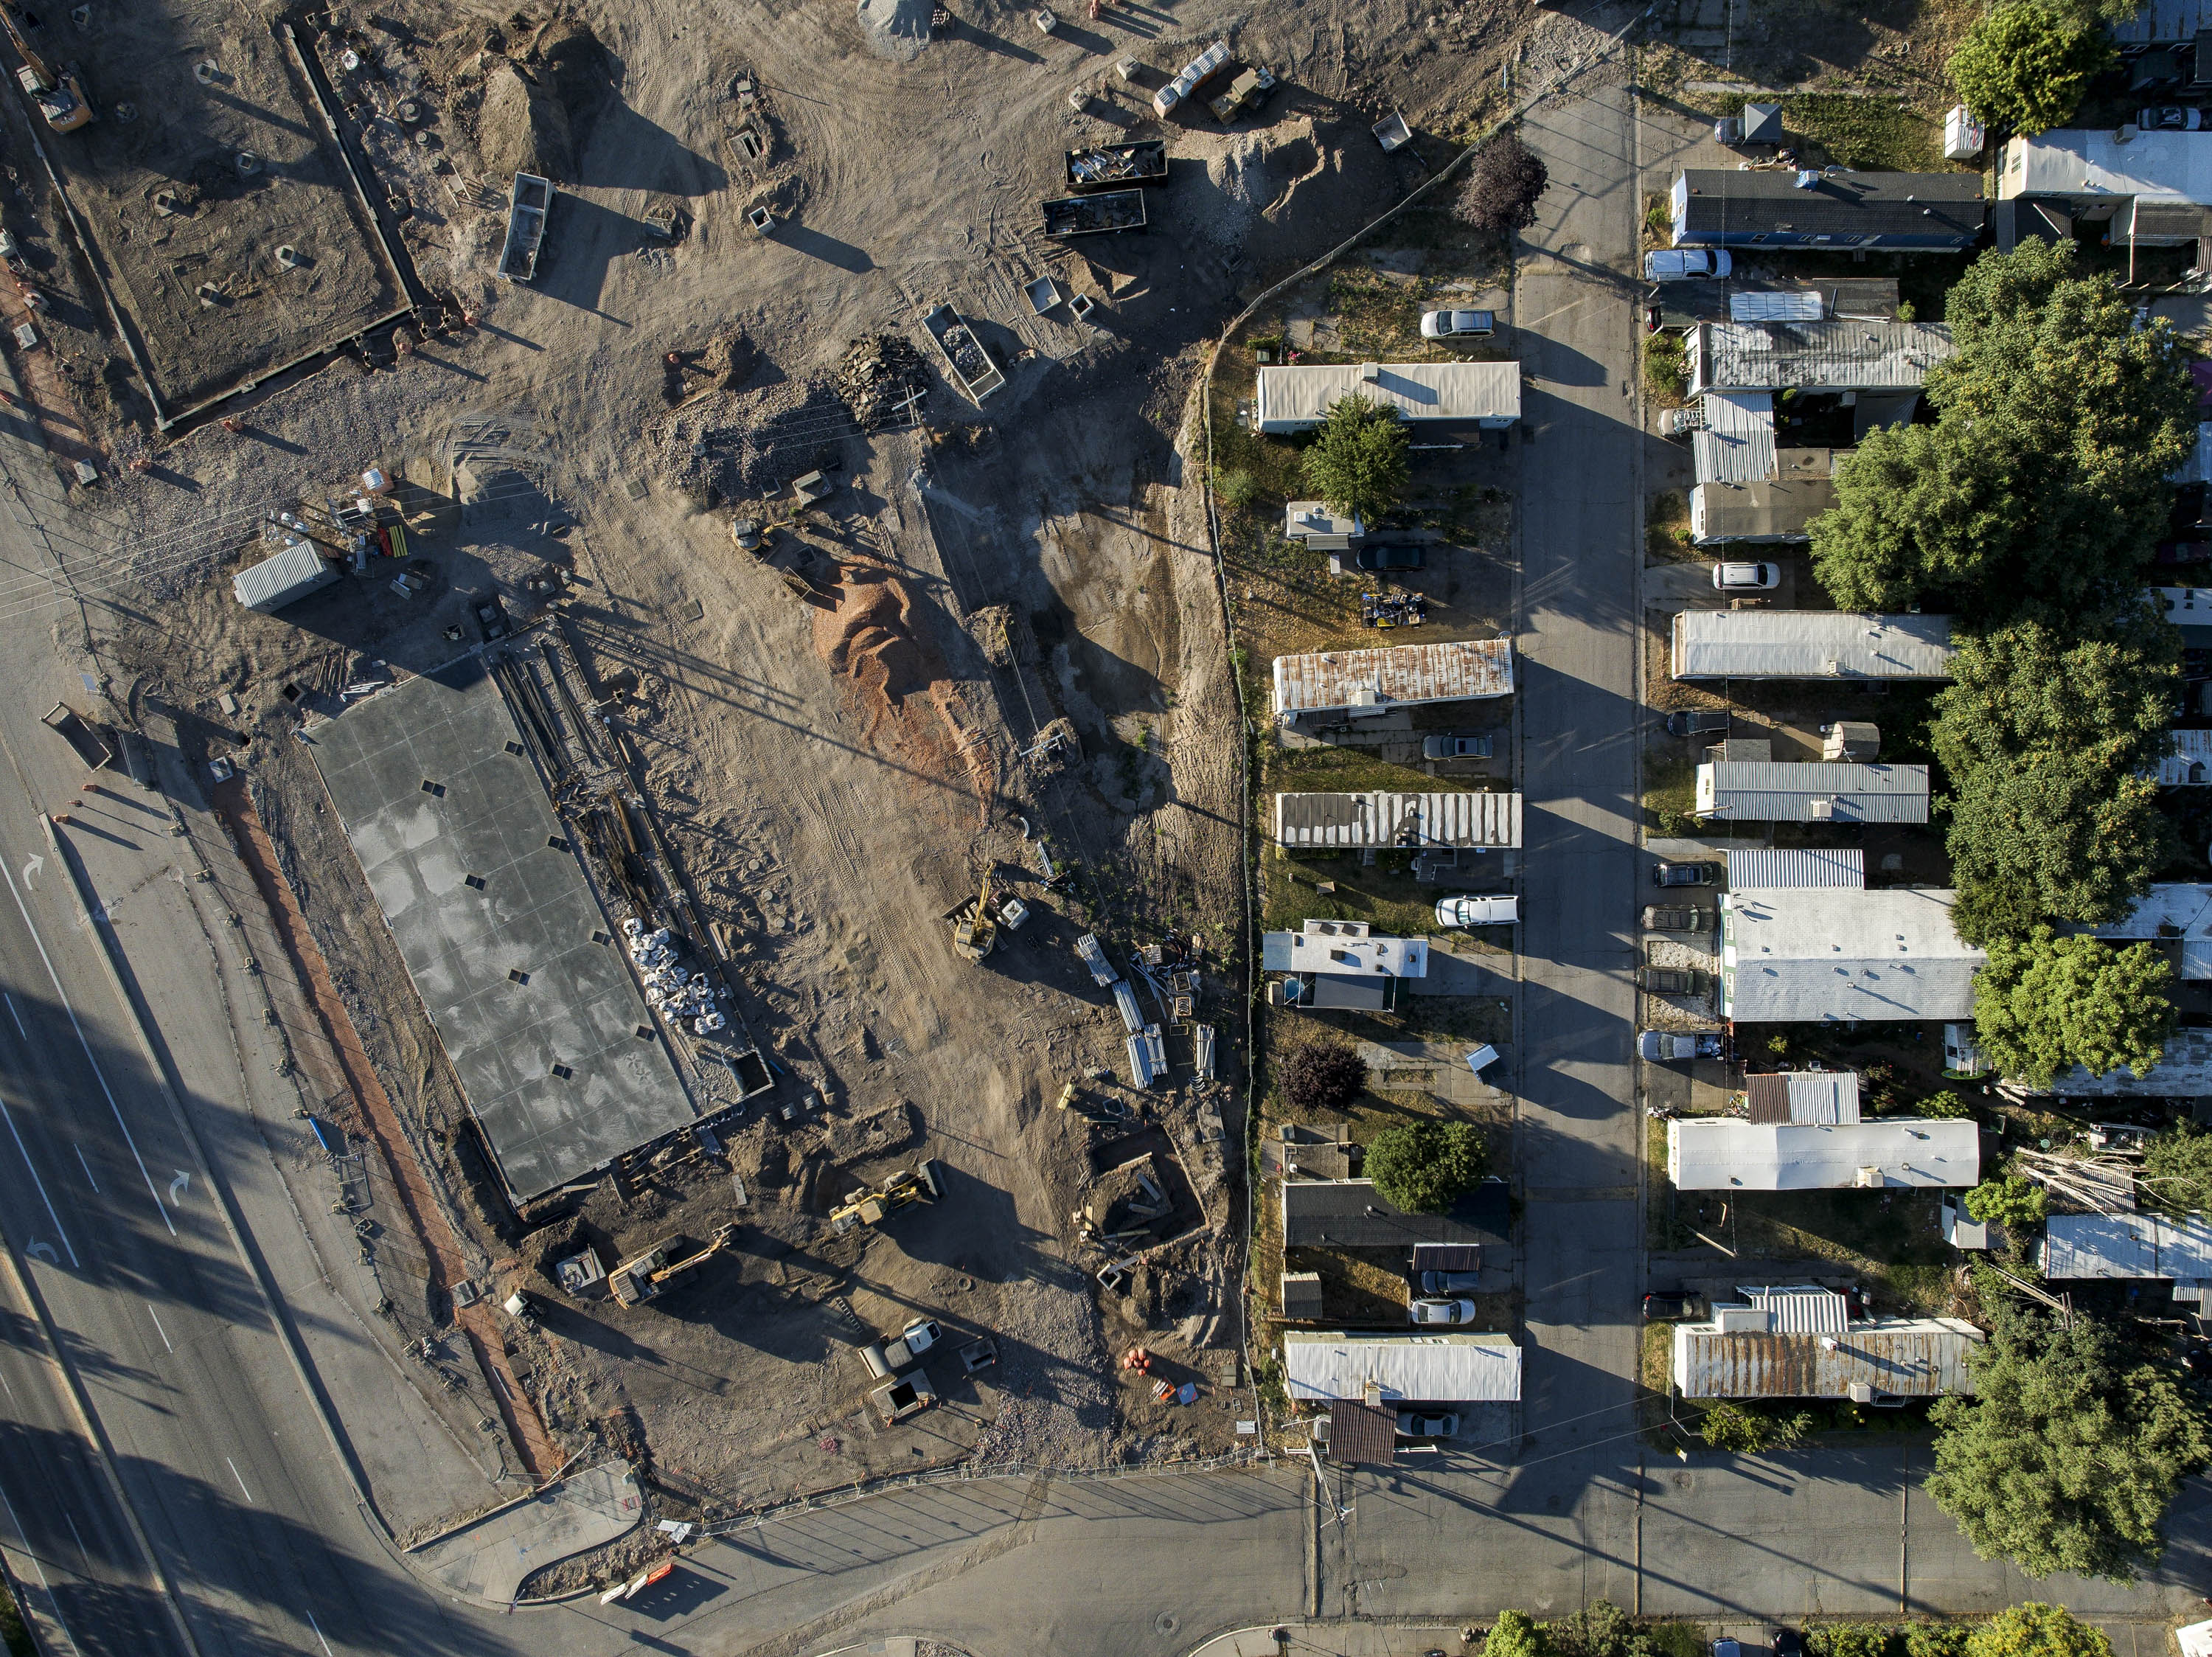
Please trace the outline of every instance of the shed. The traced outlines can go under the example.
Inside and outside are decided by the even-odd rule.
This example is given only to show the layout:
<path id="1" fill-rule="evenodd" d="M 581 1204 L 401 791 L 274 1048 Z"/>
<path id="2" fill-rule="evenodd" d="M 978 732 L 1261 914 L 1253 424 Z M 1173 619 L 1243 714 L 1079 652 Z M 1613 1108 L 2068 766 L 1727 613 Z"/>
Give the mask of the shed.
<path id="1" fill-rule="evenodd" d="M 1815 322 L 1765 323 L 1705 322 L 1690 329 L 1686 346 L 1690 394 L 1698 397 L 1711 392 L 1917 392 L 1923 387 L 1929 370 L 1954 354 L 1955 347 L 1947 325 L 1839 316 Z"/>
<path id="2" fill-rule="evenodd" d="M 1861 1120 L 1860 1079 L 1854 1071 L 1801 1071 L 1747 1075 L 1745 1080 L 1749 1119 L 1753 1124 L 1856 1124 Z"/>
<path id="3" fill-rule="evenodd" d="M 1781 543 L 1808 539 L 1810 521 L 1836 504 L 1834 464 L 1839 456 L 1832 449 L 1811 448 L 1779 450 L 1771 475 L 1743 481 L 1701 481 L 1692 489 L 1688 503 L 1692 541 L 1700 546 L 1730 541 Z"/>
<path id="4" fill-rule="evenodd" d="M 1352 1400 L 1339 1399 L 1331 1402 L 1328 1416 L 1328 1453 L 1331 1462 L 1343 1466 L 1389 1465 L 1395 1456 L 1397 1415 L 1395 1410 Z"/>
<path id="5" fill-rule="evenodd" d="M 1275 799 L 1275 839 L 1285 848 L 1310 850 L 1376 848 L 1511 849 L 1522 844 L 1522 796 L 1516 793 L 1406 794 L 1377 791 L 1340 794 L 1279 794 Z"/>
<path id="6" fill-rule="evenodd" d="M 1768 848 L 1744 847 L 1729 850 L 1727 868 L 1729 887 L 1735 892 L 1811 887 L 1864 888 L 1863 850 L 1859 848 Z"/>
<path id="7" fill-rule="evenodd" d="M 2046 1277 L 2056 1280 L 2106 1279 L 2168 1281 L 2176 1284 L 2175 1299 L 2205 1301 L 2207 1284 L 2212 1284 L 2212 1227 L 2200 1213 L 2178 1218 L 2138 1213 L 2118 1215 L 2052 1215 L 2048 1217 L 2039 1259 Z"/>
<path id="8" fill-rule="evenodd" d="M 1521 368 L 1517 362 L 1462 359 L 1443 362 L 1267 365 L 1259 369 L 1253 425 L 1260 433 L 1286 434 L 1310 429 L 1324 423 L 1332 406 L 1346 396 L 1355 395 L 1393 407 L 1407 422 L 1470 423 L 1486 427 L 1504 427 L 1518 422 L 1521 413 Z"/>
<path id="9" fill-rule="evenodd" d="M 292 540 L 283 549 L 257 564 L 239 570 L 233 578 L 235 600 L 246 608 L 262 613 L 272 612 L 339 580 L 339 571 L 325 558 L 317 543 L 303 538 Z"/>
<path id="10" fill-rule="evenodd" d="M 1972 1186 L 1979 1181 L 1979 1129 L 1973 1121 L 1881 1118 L 1876 1121 L 1832 1124 L 1759 1123 L 1730 1118 L 1705 1117 L 1668 1121 L 1668 1176 L 1679 1191 L 1790 1191 Z"/>
<path id="11" fill-rule="evenodd" d="M 1668 196 L 1673 242 L 1675 247 L 1753 247 L 1780 251 L 1800 248 L 1963 251 L 1978 242 L 1987 218 L 1978 174 L 1968 173 L 1913 174 L 1830 168 L 1823 172 L 1802 169 L 1686 169 L 1678 174 Z"/>
<path id="12" fill-rule="evenodd" d="M 1510 1222 L 1510 1200 L 1504 1181 L 1486 1179 L 1444 1214 L 1407 1213 L 1398 1210 L 1376 1191 L 1371 1180 L 1286 1181 L 1280 1189 L 1285 1246 L 1339 1248 L 1409 1248 L 1423 1242 L 1505 1246 Z"/>
<path id="13" fill-rule="evenodd" d="M 1975 1325 L 1954 1319 L 1881 1319 L 1854 1325 L 1838 1333 L 1796 1332 L 1732 1326 L 1728 1307 L 1714 1307 L 1711 1323 L 1676 1325 L 1673 1331 L 1671 1377 L 1678 1394 L 1687 1398 L 1926 1398 L 1974 1392 L 1967 1356 L 1984 1337 Z"/>
<path id="14" fill-rule="evenodd" d="M 1287 1319 L 1307 1321 L 1316 1320 L 1324 1315 L 1322 1281 L 1317 1271 L 1297 1272 L 1285 1271 L 1280 1274 L 1281 1314 Z"/>
<path id="15" fill-rule="evenodd" d="M 1371 1381 L 1386 1401 L 1449 1405 L 1519 1401 L 1522 1384 L 1522 1353 L 1509 1334 L 1450 1331 L 1418 1334 L 1376 1334 L 1291 1331 L 1283 1336 L 1285 1388 L 1292 1402 L 1364 1401 Z"/>
<path id="16" fill-rule="evenodd" d="M 1785 142 L 1782 106 L 1773 102 L 1746 102 L 1741 110 L 1739 142 L 1747 144 L 1780 144 Z"/>
<path id="17" fill-rule="evenodd" d="M 1878 725 L 1869 721 L 1838 721 L 1822 727 L 1824 761 L 1871 761 L 1879 757 L 1880 733 Z"/>
<path id="18" fill-rule="evenodd" d="M 1929 774 L 1927 765 L 1843 763 L 1707 762 L 1696 769 L 1694 810 L 1700 818 L 1722 821 L 1884 824 L 1925 824 L 1929 817 Z"/>
<path id="19" fill-rule="evenodd" d="M 2150 942 L 2175 964 L 2178 978 L 2191 981 L 2212 981 L 2212 886 L 2196 883 L 2158 883 L 2136 901 L 2124 917 L 2091 928 L 2096 937 L 2118 943 Z"/>
<path id="20" fill-rule="evenodd" d="M 1953 621 L 1949 616 L 1809 611 L 1692 609 L 1676 612 L 1673 621 L 1671 671 L 1676 679 L 1944 680 L 1950 677 Z"/>
<path id="21" fill-rule="evenodd" d="M 1987 957 L 1959 938 L 1951 919 L 1957 893 L 1948 889 L 1893 888 L 1869 892 L 1840 886 L 1729 892 L 1721 898 L 1723 1014 L 1739 1022 L 1930 1020 L 1972 1017 L 1974 975 Z"/>
<path id="22" fill-rule="evenodd" d="M 1395 707 L 1505 696 L 1513 690 L 1513 657 L 1510 637 L 1442 643 L 1277 656 L 1273 663 L 1274 711 L 1278 718 L 1323 712 L 1377 716 Z"/>

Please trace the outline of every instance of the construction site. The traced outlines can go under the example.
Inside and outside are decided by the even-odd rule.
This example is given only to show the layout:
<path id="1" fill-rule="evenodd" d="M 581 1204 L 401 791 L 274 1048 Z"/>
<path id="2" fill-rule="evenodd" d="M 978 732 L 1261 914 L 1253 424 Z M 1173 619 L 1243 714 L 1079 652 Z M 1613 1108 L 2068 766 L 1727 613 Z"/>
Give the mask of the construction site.
<path id="1" fill-rule="evenodd" d="M 1252 1441 L 1240 1284 L 1247 1232 L 1242 742 L 1194 442 L 1200 351 L 1244 298 L 1339 241 L 1458 151 L 1510 64 L 1571 64 L 1589 31 L 1516 2 L 1263 9 L 1224 44 L 1227 116 L 1160 101 L 1230 18 L 1218 4 L 1094 6 L 1087 18 L 923 0 L 646 16 L 334 6 L 289 22 L 198 0 L 167 0 L 128 27 L 82 6 L 29 37 L 94 114 L 80 131 L 7 102 L 19 290 L 40 313 L 8 363 L 84 509 L 78 586 L 110 721 L 158 728 L 235 806 L 241 844 L 264 843 L 304 927 L 298 956 L 390 1097 L 336 1087 L 316 1118 L 346 1145 L 374 1145 L 390 1108 L 478 1275 L 455 1283 L 413 1204 L 366 1199 L 395 1351 L 500 1307 L 471 1387 L 489 1400 L 514 1377 L 521 1462 L 612 1448 L 683 1511 L 719 1513 L 951 1462 L 1078 1465 L 1221 1454 Z M 1097 176 L 1145 192 L 1140 228 L 1049 235 L 1037 207 Z M 1373 129 L 1395 109 L 1413 136 L 1386 149 Z M 1163 139 L 1164 163 L 1103 151 Z"/>

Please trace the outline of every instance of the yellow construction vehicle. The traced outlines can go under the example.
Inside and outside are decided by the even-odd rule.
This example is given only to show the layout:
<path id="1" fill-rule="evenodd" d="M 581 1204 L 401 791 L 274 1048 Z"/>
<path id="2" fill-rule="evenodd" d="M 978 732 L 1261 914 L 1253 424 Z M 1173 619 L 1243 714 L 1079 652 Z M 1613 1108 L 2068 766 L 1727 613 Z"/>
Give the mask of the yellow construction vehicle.
<path id="1" fill-rule="evenodd" d="M 991 905 L 990 878 L 985 874 L 979 897 L 954 911 L 956 921 L 953 940 L 956 951 L 967 959 L 980 962 L 990 953 L 995 943 L 999 920 Z"/>
<path id="2" fill-rule="evenodd" d="M 657 1296 L 669 1282 L 702 1264 L 726 1248 L 735 1238 L 738 1228 L 734 1223 L 720 1227 L 704 1247 L 672 1264 L 666 1243 L 659 1244 L 618 1266 L 609 1276 L 610 1289 L 618 1303 L 628 1307 Z"/>
<path id="3" fill-rule="evenodd" d="M 835 1234 L 843 1235 L 862 1225 L 878 1226 L 892 1213 L 915 1203 L 937 1201 L 943 1194 L 933 1159 L 925 1159 L 915 1167 L 896 1174 L 878 1189 L 863 1188 L 844 1203 L 832 1209 L 829 1217 Z"/>
<path id="4" fill-rule="evenodd" d="M 94 117 L 79 81 L 71 69 L 53 70 L 31 46 L 22 33 L 15 7 L 0 3 L 0 25 L 24 61 L 16 76 L 25 93 L 32 98 L 49 127 L 58 133 L 72 131 L 87 125 Z"/>

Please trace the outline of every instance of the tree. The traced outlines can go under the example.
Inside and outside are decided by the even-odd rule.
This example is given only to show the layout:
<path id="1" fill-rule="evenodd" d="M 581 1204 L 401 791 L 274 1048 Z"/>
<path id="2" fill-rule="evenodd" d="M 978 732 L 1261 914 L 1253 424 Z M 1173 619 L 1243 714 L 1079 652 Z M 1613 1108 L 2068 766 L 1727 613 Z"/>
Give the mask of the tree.
<path id="1" fill-rule="evenodd" d="M 1324 499 L 1333 512 L 1355 516 L 1370 523 L 1401 498 L 1408 481 L 1407 429 L 1394 407 L 1352 393 L 1336 400 L 1303 459 L 1303 469 L 1307 485 Z"/>
<path id="2" fill-rule="evenodd" d="M 1528 228 L 1535 222 L 1537 204 L 1548 185 L 1547 168 L 1514 133 L 1498 132 L 1477 152 L 1452 207 L 1455 218 L 1481 231 L 1508 234 Z"/>
<path id="3" fill-rule="evenodd" d="M 2127 1581 L 2156 1562 L 2163 1549 L 2163 1516 L 2184 1479 L 2205 1466 L 2212 1447 L 2195 1407 L 2170 1377 L 2133 1358 L 2106 1325 L 2078 1315 L 2069 1327 L 1999 1303 L 1991 1337 L 1970 1358 L 1977 1395 L 1941 1398 L 1930 1413 L 1938 1435 L 1928 1491 L 1983 1558 L 2008 1558 L 2032 1577 L 2063 1569 Z M 2003 1657 L 2002 1647 L 1980 1657 Z"/>
<path id="4" fill-rule="evenodd" d="M 1524 1612 L 1509 1610 L 1500 1612 L 1494 1624 L 1486 1636 L 1482 1648 L 1482 1657 L 1544 1657 L 1546 1645 L 1540 1630 Z"/>
<path id="5" fill-rule="evenodd" d="M 1905 1657 L 1964 1657 L 1966 1643 L 1974 1630 L 1966 1623 L 1945 1621 L 1921 1621 L 1906 1623 L 1904 1632 Z"/>
<path id="6" fill-rule="evenodd" d="M 1964 1205 L 1972 1220 L 2016 1230 L 2044 1221 L 2049 1203 L 2046 1191 L 2016 1173 L 2007 1173 L 1998 1179 L 1985 1179 L 1967 1193 Z"/>
<path id="7" fill-rule="evenodd" d="M 2159 1060 L 2162 1037 L 2172 1025 L 2172 1008 L 2161 992 L 2170 976 L 2170 966 L 2145 942 L 2118 949 L 2086 935 L 2057 937 L 2048 927 L 2039 927 L 2025 937 L 1998 937 L 1988 941 L 1988 959 L 1975 979 L 1975 1020 L 1978 1043 L 2000 1073 L 2039 1087 L 2076 1064 L 2100 1076 L 2124 1063 L 2140 1075 Z"/>
<path id="8" fill-rule="evenodd" d="M 2107 1636 L 2100 1630 L 2079 1621 L 2063 1607 L 2029 1601 L 2007 1609 L 1972 1631 L 1964 1643 L 1964 1657 L 2113 1657 L 2113 1648 Z"/>
<path id="9" fill-rule="evenodd" d="M 2090 19 L 2042 0 L 2014 0 L 1982 18 L 1971 28 L 1948 62 L 1948 70 L 1961 99 L 1982 122 L 2033 134 L 2063 124 L 2075 110 L 2089 82 L 2117 60 L 2112 44 Z"/>
<path id="10" fill-rule="evenodd" d="M 2167 722 L 2181 688 L 2179 631 L 2147 610 L 2129 606 L 2074 631 L 2033 619 L 1963 637 L 1951 661 L 1952 684 L 1936 698 L 1929 738 L 1937 758 L 1954 783 L 1985 765 L 2012 769 L 2027 756 L 2057 752 L 2118 777 L 2154 768 L 2172 747 Z"/>
<path id="11" fill-rule="evenodd" d="M 1881 1623 L 1846 1622 L 1816 1625 L 1808 1630 L 1807 1645 L 1814 1657 L 1887 1657 L 1896 1635 L 1893 1626 Z"/>
<path id="12" fill-rule="evenodd" d="M 1708 1408 L 1699 1423 L 1699 1435 L 1709 1448 L 1746 1453 L 1796 1446 L 1814 1429 L 1814 1421 L 1809 1412 L 1800 1411 L 1780 1416 L 1767 1415 L 1732 1402 L 1722 1401 Z"/>
<path id="13" fill-rule="evenodd" d="M 1277 1081 L 1285 1106 L 1300 1113 L 1340 1110 L 1361 1092 L 1366 1085 L 1367 1068 L 1353 1050 L 1338 1042 L 1314 1040 L 1292 1049 L 1277 1066 Z"/>
<path id="14" fill-rule="evenodd" d="M 2142 1172 L 2136 1181 L 2138 1189 L 2153 1206 L 2173 1214 L 2200 1213 L 2212 1209 L 2212 1136 L 2185 1122 L 2179 1124 L 2172 1132 L 2154 1136 L 2147 1148 Z"/>
<path id="15" fill-rule="evenodd" d="M 2016 941 L 2030 923 L 2046 917 L 2090 923 L 2118 918 L 2149 885 L 2175 845 L 2170 822 L 2158 808 L 2155 778 L 2113 775 L 2084 758 L 2046 753 L 2026 757 L 2015 768 L 1988 767 L 1955 782 L 1946 839 L 1956 883 L 1964 891 L 1993 886 L 2003 894 L 2002 904 L 1978 903 L 1953 919 L 1963 937 L 1988 949 L 2006 936 Z"/>
<path id="16" fill-rule="evenodd" d="M 1382 1196 L 1395 1207 L 1405 1212 L 1442 1212 L 1455 1198 L 1481 1179 L 1486 1166 L 1486 1148 L 1479 1131 L 1469 1123 L 1424 1120 L 1389 1127 L 1377 1133 L 1364 1155 L 1363 1170 Z"/>

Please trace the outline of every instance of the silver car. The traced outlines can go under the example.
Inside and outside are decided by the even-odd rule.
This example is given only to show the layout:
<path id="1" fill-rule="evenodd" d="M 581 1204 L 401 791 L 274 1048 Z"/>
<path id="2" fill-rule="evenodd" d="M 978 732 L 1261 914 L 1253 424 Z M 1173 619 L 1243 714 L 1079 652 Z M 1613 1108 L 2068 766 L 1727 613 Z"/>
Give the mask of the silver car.
<path id="1" fill-rule="evenodd" d="M 1495 332 L 1494 314 L 1488 310 L 1455 309 L 1434 311 L 1425 314 L 1421 320 L 1420 331 L 1423 338 L 1441 339 L 1490 336 Z"/>
<path id="2" fill-rule="evenodd" d="M 1474 1322 L 1477 1313 L 1474 1302 L 1465 1299 L 1425 1296 L 1409 1302 L 1408 1323 L 1418 1325 L 1455 1325 Z"/>

